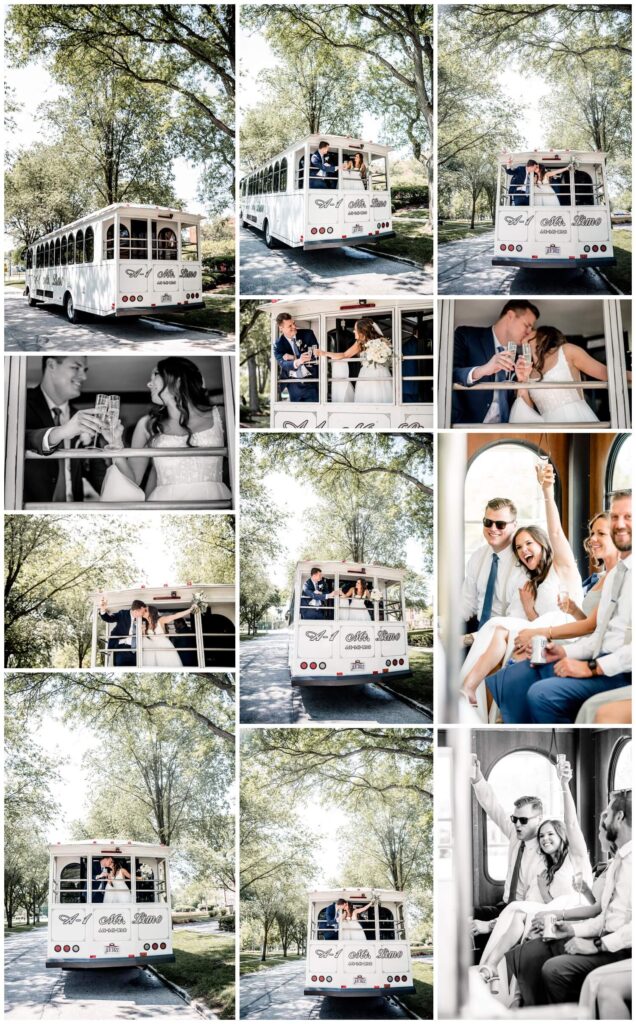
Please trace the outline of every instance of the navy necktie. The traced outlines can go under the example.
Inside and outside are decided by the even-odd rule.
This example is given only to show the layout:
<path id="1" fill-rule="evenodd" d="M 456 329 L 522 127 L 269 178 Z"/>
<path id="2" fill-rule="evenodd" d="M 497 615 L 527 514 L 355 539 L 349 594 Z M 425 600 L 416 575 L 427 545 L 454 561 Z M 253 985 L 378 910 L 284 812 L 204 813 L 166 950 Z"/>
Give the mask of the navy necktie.
<path id="1" fill-rule="evenodd" d="M 479 629 L 491 618 L 493 602 L 496 584 L 499 556 L 493 552 L 490 571 L 487 582 L 481 616 L 479 622 Z"/>
<path id="2" fill-rule="evenodd" d="M 517 894 L 521 865 L 523 855 L 525 848 L 525 842 L 521 841 L 513 869 L 508 899 L 508 903 L 514 902 L 517 898 Z"/>

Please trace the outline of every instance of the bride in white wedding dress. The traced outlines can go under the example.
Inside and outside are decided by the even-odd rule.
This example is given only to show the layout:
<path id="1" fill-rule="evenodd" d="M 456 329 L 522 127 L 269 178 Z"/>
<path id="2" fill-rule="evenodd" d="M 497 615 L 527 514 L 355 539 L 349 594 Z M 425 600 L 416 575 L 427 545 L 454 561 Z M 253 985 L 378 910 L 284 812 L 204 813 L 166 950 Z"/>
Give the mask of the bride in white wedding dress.
<path id="1" fill-rule="evenodd" d="M 369 623 L 371 618 L 366 602 L 370 600 L 370 594 L 368 589 L 360 578 L 349 589 L 340 591 L 339 603 L 340 611 L 340 618 L 352 621 L 359 621 Z"/>
<path id="2" fill-rule="evenodd" d="M 532 351 L 532 366 L 527 383 L 529 388 L 519 390 L 515 401 L 510 411 L 508 423 L 559 422 L 598 422 L 598 418 L 584 399 L 582 391 L 577 388 L 558 388 L 542 389 L 532 388 L 532 382 L 566 383 L 580 381 L 582 373 L 591 378 L 601 381 L 608 381 L 607 367 L 589 355 L 581 348 L 568 342 L 560 330 L 550 326 L 540 326 L 528 340 Z"/>
<path id="3" fill-rule="evenodd" d="M 370 318 L 363 318 L 354 323 L 354 343 L 343 354 L 317 349 L 316 355 L 333 361 L 346 360 L 359 356 L 361 364 L 360 372 L 353 386 L 353 404 L 363 403 L 368 404 L 385 404 L 393 401 L 393 379 L 389 365 L 392 355 L 391 343 L 383 337 L 379 329 Z M 377 362 L 371 359 L 367 351 L 369 344 L 376 340 L 384 342 L 389 352 L 387 362 Z M 341 398 L 336 400 L 350 400 L 351 391 L 347 390 L 345 399 Z"/>
<path id="4" fill-rule="evenodd" d="M 559 207 L 560 205 L 558 196 L 553 187 L 550 180 L 553 177 L 560 176 L 566 168 L 555 169 L 549 172 L 542 164 L 539 164 L 539 172 L 534 172 L 533 195 L 532 205 L 536 206 L 551 207 Z"/>
<path id="5" fill-rule="evenodd" d="M 159 361 L 152 372 L 148 386 L 153 404 L 150 413 L 140 419 L 134 430 L 131 447 L 140 449 L 222 447 L 224 443 L 223 428 L 219 410 L 210 404 L 200 370 L 191 360 L 183 357 L 170 357 Z M 106 476 L 100 498 L 106 501 L 128 500 L 171 501 L 199 501 L 228 500 L 232 495 L 223 480 L 223 458 L 219 456 L 159 457 L 120 458 L 115 455 Z M 119 422 L 107 439 L 117 446 L 123 446 L 123 426 Z M 152 467 L 144 494 L 140 487 L 150 460 Z"/>

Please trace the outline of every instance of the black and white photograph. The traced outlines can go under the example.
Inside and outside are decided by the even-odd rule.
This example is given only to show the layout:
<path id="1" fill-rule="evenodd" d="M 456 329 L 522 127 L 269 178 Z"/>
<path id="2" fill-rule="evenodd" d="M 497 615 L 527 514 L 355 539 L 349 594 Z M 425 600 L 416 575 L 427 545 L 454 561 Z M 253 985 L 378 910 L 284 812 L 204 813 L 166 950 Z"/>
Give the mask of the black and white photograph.
<path id="1" fill-rule="evenodd" d="M 437 841 L 436 858 L 436 901 L 445 911 L 436 915 L 436 944 L 446 952 L 437 965 L 437 1005 L 440 1019 L 618 1020 L 631 1018 L 632 730 L 596 727 L 589 729 L 520 730 L 439 729 L 435 772 Z"/>
<path id="2" fill-rule="evenodd" d="M 233 359 L 226 356 L 130 356 L 124 363 L 118 355 L 9 356 L 5 370 L 6 394 L 5 509 L 97 508 L 232 509 L 234 505 L 235 428 Z"/>

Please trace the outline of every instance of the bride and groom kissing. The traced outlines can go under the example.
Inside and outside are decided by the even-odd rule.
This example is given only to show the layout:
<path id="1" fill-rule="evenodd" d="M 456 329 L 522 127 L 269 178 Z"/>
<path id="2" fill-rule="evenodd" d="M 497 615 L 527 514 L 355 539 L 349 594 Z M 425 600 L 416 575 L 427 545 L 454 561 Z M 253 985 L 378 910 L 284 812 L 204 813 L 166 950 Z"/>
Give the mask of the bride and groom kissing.
<path id="1" fill-rule="evenodd" d="M 188 618 L 196 610 L 196 605 L 175 613 L 162 615 L 156 607 L 134 599 L 130 608 L 109 612 L 107 599 L 102 596 L 99 613 L 102 620 L 113 625 L 107 640 L 107 650 L 112 652 L 112 665 L 117 668 L 137 666 L 137 620 L 140 620 L 142 641 L 143 667 L 181 668 L 192 662 L 183 655 L 197 646 L 193 628 L 181 637 L 172 637 L 167 631 L 166 626 Z M 181 654 L 177 649 L 177 645 L 182 645 L 185 649 Z"/>
<path id="2" fill-rule="evenodd" d="M 230 492 L 223 480 L 223 458 L 215 456 L 163 457 L 151 453 L 162 448 L 221 448 L 224 443 L 223 425 L 218 408 L 210 401 L 201 372 L 194 362 L 184 357 L 170 357 L 160 360 L 152 371 L 148 385 L 152 407 L 135 425 L 129 447 L 148 453 L 132 456 L 116 454 L 125 449 L 124 438 L 126 428 L 120 420 L 106 424 L 96 408 L 78 409 L 75 403 L 80 397 L 89 368 L 84 357 L 47 356 L 43 358 L 41 384 L 27 391 L 26 448 L 43 456 L 59 455 L 64 449 L 95 448 L 100 435 L 109 443 L 103 459 L 54 458 L 29 461 L 25 475 L 24 502 L 82 502 L 92 491 L 93 501 L 199 501 L 230 500 Z"/>
<path id="3" fill-rule="evenodd" d="M 582 390 L 576 387 L 558 387 L 581 381 L 582 375 L 600 381 L 608 381 L 607 367 L 577 345 L 571 344 L 557 327 L 536 324 L 540 314 L 538 307 L 528 300 L 514 298 L 504 305 L 495 323 L 488 327 L 460 326 L 455 329 L 453 357 L 453 383 L 467 390 L 453 390 L 453 424 L 502 423 L 598 422 L 598 418 L 584 399 Z M 508 389 L 472 389 L 478 383 L 500 383 L 514 379 L 520 387 L 516 388 L 513 401 Z M 532 387 L 540 382 L 555 385 L 549 388 Z"/>

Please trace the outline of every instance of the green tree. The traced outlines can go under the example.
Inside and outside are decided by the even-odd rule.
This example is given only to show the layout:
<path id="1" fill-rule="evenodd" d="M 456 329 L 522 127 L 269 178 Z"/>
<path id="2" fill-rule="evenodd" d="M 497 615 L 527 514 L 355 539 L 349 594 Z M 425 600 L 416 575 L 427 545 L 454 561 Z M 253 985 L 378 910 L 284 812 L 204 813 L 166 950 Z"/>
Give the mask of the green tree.
<path id="1" fill-rule="evenodd" d="M 182 581 L 208 582 L 233 584 L 235 576 L 235 527 L 234 516 L 197 515 L 188 517 L 186 521 L 182 515 L 161 513 L 161 525 L 166 544 L 174 551 L 177 577 Z"/>
<path id="2" fill-rule="evenodd" d="M 240 356 L 241 378 L 241 418 L 247 422 L 267 409 L 269 405 L 268 395 L 270 374 L 271 340 L 269 328 L 269 317 L 258 308 L 260 304 L 258 300 L 246 300 L 241 302 L 240 317 Z"/>

